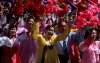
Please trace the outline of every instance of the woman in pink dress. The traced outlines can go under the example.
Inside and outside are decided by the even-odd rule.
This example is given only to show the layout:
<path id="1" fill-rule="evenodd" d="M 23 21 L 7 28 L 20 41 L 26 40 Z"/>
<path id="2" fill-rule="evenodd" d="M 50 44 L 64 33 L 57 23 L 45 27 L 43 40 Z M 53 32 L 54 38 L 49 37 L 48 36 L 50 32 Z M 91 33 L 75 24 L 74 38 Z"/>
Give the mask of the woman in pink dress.
<path id="1" fill-rule="evenodd" d="M 98 41 L 96 41 L 97 35 L 97 30 L 95 29 L 91 29 L 87 30 L 87 31 L 85 35 L 85 40 L 82 42 L 81 42 L 79 46 L 82 52 L 83 52 L 82 63 L 100 63 L 99 55 L 100 53 L 100 49 L 99 51 L 100 47 L 100 42 Z"/>

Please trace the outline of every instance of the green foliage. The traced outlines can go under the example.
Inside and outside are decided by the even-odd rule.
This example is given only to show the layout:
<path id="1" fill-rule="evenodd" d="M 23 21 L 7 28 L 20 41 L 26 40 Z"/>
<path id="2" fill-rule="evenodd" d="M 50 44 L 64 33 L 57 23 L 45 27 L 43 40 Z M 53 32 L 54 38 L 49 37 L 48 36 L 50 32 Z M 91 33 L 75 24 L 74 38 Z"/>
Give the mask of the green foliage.
<path id="1" fill-rule="evenodd" d="M 86 9 L 88 8 L 88 5 L 84 4 L 81 4 L 82 7 Z"/>

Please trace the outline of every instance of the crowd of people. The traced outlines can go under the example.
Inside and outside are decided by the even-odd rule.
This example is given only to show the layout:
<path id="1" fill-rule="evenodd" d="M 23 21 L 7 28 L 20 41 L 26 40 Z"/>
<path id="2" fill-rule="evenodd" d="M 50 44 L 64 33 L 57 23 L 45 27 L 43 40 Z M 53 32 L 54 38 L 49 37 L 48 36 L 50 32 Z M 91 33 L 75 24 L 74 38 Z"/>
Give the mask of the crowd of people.
<path id="1" fill-rule="evenodd" d="M 68 6 L 69 11 L 63 16 L 58 16 L 57 12 L 55 13 L 48 13 L 43 16 L 39 16 L 39 18 L 38 18 L 31 14 L 31 10 L 30 8 L 30 12 L 25 12 L 21 15 L 14 15 L 12 12 L 12 7 L 13 7 L 16 2 L 13 0 L 0 0 L 0 63 L 100 63 L 100 24 L 98 21 L 100 21 L 100 9 L 97 16 L 98 20 L 96 26 L 92 24 L 94 27 L 88 26 L 83 28 L 78 26 L 77 23 L 77 17 L 79 14 L 77 8 L 68 0 L 66 0 L 69 5 Z M 100 4 L 99 5 L 98 3 L 97 8 L 100 8 Z M 89 3 L 93 4 L 93 2 L 91 2 L 88 0 Z M 13 12 L 15 12 L 19 10 L 14 10 Z M 84 24 L 80 21 L 82 23 L 79 23 L 83 25 Z M 84 21 L 87 22 L 91 19 L 88 20 L 87 18 L 88 21 Z M 43 2 L 46 3 L 48 2 Z M 80 12 L 82 11 L 81 9 Z M 86 15 L 89 16 L 91 15 Z M 83 6 L 85 6 L 84 4 Z M 93 23 L 95 23 L 94 21 Z M 77 4 L 77 1 L 76 2 Z M 17 7 L 17 4 L 16 5 Z M 82 17 L 82 14 L 81 15 Z"/>

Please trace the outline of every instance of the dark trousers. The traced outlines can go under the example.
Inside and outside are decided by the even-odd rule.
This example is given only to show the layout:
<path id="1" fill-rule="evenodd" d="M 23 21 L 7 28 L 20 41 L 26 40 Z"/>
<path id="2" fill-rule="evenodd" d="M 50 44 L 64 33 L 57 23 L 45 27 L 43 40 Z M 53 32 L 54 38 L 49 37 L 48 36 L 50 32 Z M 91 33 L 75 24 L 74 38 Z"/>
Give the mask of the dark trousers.
<path id="1" fill-rule="evenodd" d="M 2 63 L 2 57 L 3 51 L 3 47 L 0 47 L 0 63 Z"/>
<path id="2" fill-rule="evenodd" d="M 60 62 L 61 63 L 68 63 L 69 58 L 67 54 L 66 56 L 64 55 L 59 55 L 58 53 L 58 55 Z"/>

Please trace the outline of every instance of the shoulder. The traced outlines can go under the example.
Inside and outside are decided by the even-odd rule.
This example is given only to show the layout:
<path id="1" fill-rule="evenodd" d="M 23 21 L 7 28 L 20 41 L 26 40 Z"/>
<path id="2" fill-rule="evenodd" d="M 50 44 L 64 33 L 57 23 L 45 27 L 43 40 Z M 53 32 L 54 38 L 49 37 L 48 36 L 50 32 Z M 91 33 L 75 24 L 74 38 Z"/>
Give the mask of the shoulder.
<path id="1" fill-rule="evenodd" d="M 95 41 L 96 44 L 100 44 L 100 41 Z"/>
<path id="2" fill-rule="evenodd" d="M 57 37 L 58 35 L 57 34 L 53 34 L 53 37 Z"/>
<path id="3" fill-rule="evenodd" d="M 43 38 L 43 35 L 42 34 L 38 34 L 37 37 L 37 39 L 42 38 Z"/>
<path id="4" fill-rule="evenodd" d="M 41 37 L 42 37 L 42 34 L 39 34 L 36 36 Z"/>
<path id="5" fill-rule="evenodd" d="M 88 43 L 86 39 L 85 39 L 81 42 L 80 42 L 79 46 L 80 46 L 84 44 L 85 45 L 86 44 L 87 46 Z"/>
<path id="6" fill-rule="evenodd" d="M 81 44 L 80 45 L 84 43 L 84 41 L 83 41 L 79 43 Z"/>

